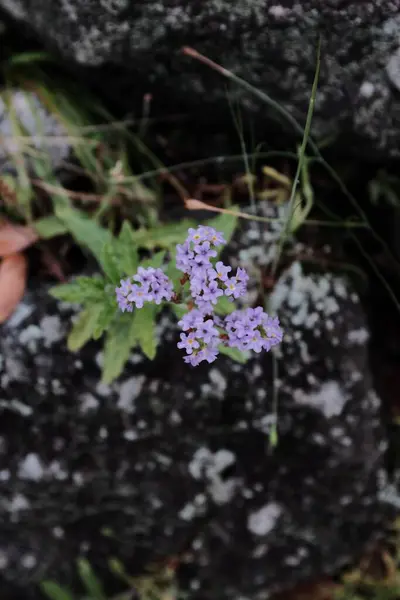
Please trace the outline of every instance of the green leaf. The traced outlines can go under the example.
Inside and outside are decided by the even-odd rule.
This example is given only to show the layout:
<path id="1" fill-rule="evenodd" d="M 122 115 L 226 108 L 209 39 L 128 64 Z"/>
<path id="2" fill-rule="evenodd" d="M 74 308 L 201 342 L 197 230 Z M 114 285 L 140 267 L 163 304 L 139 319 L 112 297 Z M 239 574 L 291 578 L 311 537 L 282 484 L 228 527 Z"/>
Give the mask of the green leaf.
<path id="1" fill-rule="evenodd" d="M 117 305 L 116 300 L 114 295 L 108 297 L 108 301 L 103 304 L 102 309 L 98 317 L 97 322 L 92 335 L 93 339 L 96 340 L 100 338 L 101 336 L 111 323 L 115 316 L 117 312 Z"/>
<path id="2" fill-rule="evenodd" d="M 134 241 L 134 231 L 129 222 L 130 221 L 124 221 L 118 240 L 118 252 L 120 263 L 120 267 L 123 273 L 123 275 L 130 276 L 136 273 L 138 266 L 139 260 L 137 248 Z"/>
<path id="3" fill-rule="evenodd" d="M 34 51 L 30 52 L 26 52 L 15 54 L 10 57 L 7 62 L 9 67 L 10 66 L 30 65 L 34 63 L 54 61 L 54 59 L 49 53 L 42 51 Z"/>
<path id="4" fill-rule="evenodd" d="M 155 358 L 157 345 L 155 333 L 155 322 L 156 316 L 160 309 L 160 307 L 153 304 L 145 304 L 142 308 L 136 310 L 133 318 L 132 329 L 132 334 L 135 340 L 139 345 L 144 354 L 151 360 Z"/>
<path id="5" fill-rule="evenodd" d="M 226 296 L 222 296 L 218 298 L 217 303 L 215 306 L 215 312 L 220 315 L 222 316 L 230 314 L 236 309 L 234 302 L 231 302 Z"/>
<path id="6" fill-rule="evenodd" d="M 218 346 L 218 348 L 221 354 L 223 354 L 229 357 L 233 360 L 242 364 L 244 364 L 248 361 L 249 357 L 249 353 L 240 351 L 236 348 L 234 348 L 228 347 L 222 344 Z"/>
<path id="7" fill-rule="evenodd" d="M 103 309 L 103 304 L 98 304 L 84 310 L 80 313 L 77 319 L 74 323 L 68 337 L 67 344 L 68 349 L 73 352 L 78 350 L 92 338 L 95 331 L 100 316 Z"/>
<path id="8" fill-rule="evenodd" d="M 134 232 L 134 237 L 135 243 L 138 247 L 151 250 L 157 248 L 171 249 L 177 245 L 175 244 L 183 243 L 186 238 L 189 227 L 196 227 L 196 222 L 188 219 L 184 219 L 178 222 L 169 223 L 149 229 L 142 228 Z"/>
<path id="9" fill-rule="evenodd" d="M 116 318 L 111 324 L 107 332 L 104 348 L 103 366 L 102 379 L 103 383 L 110 383 L 120 375 L 129 357 L 131 349 L 135 344 L 135 339 L 132 333 L 133 322 L 134 322 L 132 313 L 117 313 Z"/>
<path id="10" fill-rule="evenodd" d="M 111 236 L 110 232 L 102 227 L 82 212 L 69 206 L 55 206 L 55 215 L 61 220 L 79 244 L 88 248 L 95 258 L 100 262 L 102 250 L 105 244 L 111 240 Z"/>
<path id="11" fill-rule="evenodd" d="M 52 287 L 49 292 L 51 296 L 64 301 L 74 303 L 92 303 L 99 302 L 103 303 L 107 293 L 105 289 L 106 282 L 103 278 L 97 277 L 90 277 L 82 276 L 77 278 L 72 282 Z"/>
<path id="12" fill-rule="evenodd" d="M 160 251 L 152 256 L 151 258 L 143 260 L 140 264 L 143 268 L 152 267 L 157 268 L 161 268 L 163 264 L 166 253 L 165 251 Z"/>
<path id="13" fill-rule="evenodd" d="M 100 263 L 105 274 L 112 283 L 118 285 L 121 278 L 121 274 L 118 257 L 115 251 L 116 241 L 110 241 L 104 245 L 100 257 Z"/>
<path id="14" fill-rule="evenodd" d="M 91 600 L 106 600 L 105 594 L 101 584 L 99 580 L 95 574 L 89 562 L 85 559 L 82 558 L 77 561 L 78 567 L 78 571 L 81 579 L 84 585 Z"/>
<path id="15" fill-rule="evenodd" d="M 186 305 L 184 304 L 173 304 L 172 302 L 171 307 L 176 316 L 179 320 L 188 312 L 188 309 Z"/>
<path id="16" fill-rule="evenodd" d="M 51 600 L 74 600 L 74 598 L 70 591 L 63 587 L 52 581 L 44 581 L 40 583 L 40 587 L 43 593 Z"/>
<path id="17" fill-rule="evenodd" d="M 56 236 L 65 234 L 68 230 L 61 220 L 54 216 L 50 216 L 39 219 L 32 224 L 36 230 L 41 238 L 45 239 L 49 239 Z"/>

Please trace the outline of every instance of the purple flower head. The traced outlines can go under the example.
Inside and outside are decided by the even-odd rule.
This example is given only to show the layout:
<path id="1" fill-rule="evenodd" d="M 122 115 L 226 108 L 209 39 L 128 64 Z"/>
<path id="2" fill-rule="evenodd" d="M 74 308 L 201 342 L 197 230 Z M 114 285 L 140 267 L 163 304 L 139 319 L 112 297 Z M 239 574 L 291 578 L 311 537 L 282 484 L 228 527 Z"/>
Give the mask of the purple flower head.
<path id="1" fill-rule="evenodd" d="M 232 278 L 227 279 L 224 283 L 226 287 L 224 292 L 227 297 L 231 296 L 236 299 L 242 296 L 246 293 L 246 285 L 235 277 L 230 277 Z"/>
<path id="2" fill-rule="evenodd" d="M 248 283 L 249 277 L 249 276 L 245 269 L 238 267 L 236 275 L 236 279 L 246 285 Z"/>
<path id="3" fill-rule="evenodd" d="M 196 265 L 196 269 L 193 269 L 192 274 L 190 280 L 190 289 L 193 296 L 199 295 L 207 285 L 208 281 L 206 271 L 201 267 Z"/>
<path id="4" fill-rule="evenodd" d="M 136 285 L 132 285 L 130 293 L 127 298 L 130 302 L 135 304 L 136 308 L 143 308 L 144 302 L 151 301 L 153 298 L 152 294 L 148 290 L 147 288 Z"/>
<path id="5" fill-rule="evenodd" d="M 206 227 L 202 226 L 198 226 L 196 229 L 190 228 L 188 230 L 188 236 L 186 242 L 191 243 L 191 242 L 195 244 L 196 245 L 201 243 L 207 241 L 208 238 L 207 235 Z"/>
<path id="6" fill-rule="evenodd" d="M 220 289 L 217 282 L 213 280 L 208 283 L 208 284 L 204 289 L 202 298 L 206 301 L 213 303 L 211 304 L 216 304 L 219 297 L 223 295 L 223 290 Z"/>
<path id="7" fill-rule="evenodd" d="M 133 280 L 139 283 L 145 287 L 149 287 L 150 285 L 154 280 L 155 269 L 151 267 L 145 268 L 144 268 L 140 266 L 139 265 L 137 273 L 133 276 Z"/>
<path id="8" fill-rule="evenodd" d="M 191 250 L 189 241 L 184 243 L 176 246 L 177 251 L 176 254 L 176 267 L 180 270 L 186 273 L 190 274 L 191 270 L 194 265 L 194 252 Z"/>
<path id="9" fill-rule="evenodd" d="M 188 354 L 192 354 L 195 349 L 199 348 L 200 345 L 195 336 L 194 332 L 187 334 L 181 332 L 180 336 L 181 340 L 177 345 L 179 349 L 185 349 L 187 353 Z"/>
<path id="10" fill-rule="evenodd" d="M 198 327 L 202 325 L 204 321 L 204 316 L 202 312 L 196 309 L 192 309 L 186 314 L 182 318 L 178 323 L 179 327 L 184 331 L 188 331 L 189 329 L 193 329 Z"/>
<path id="11" fill-rule="evenodd" d="M 197 296 L 194 300 L 199 311 L 204 315 L 208 315 L 212 313 L 213 311 L 213 306 L 211 302 L 206 300 L 202 297 L 201 296 Z"/>
<path id="12" fill-rule="evenodd" d="M 208 275 L 210 279 L 217 279 L 224 282 L 228 279 L 228 275 L 227 274 L 232 270 L 230 266 L 225 266 L 223 262 L 222 261 L 218 261 L 215 266 L 215 267 L 208 270 Z"/>
<path id="13" fill-rule="evenodd" d="M 214 321 L 211 318 L 202 323 L 199 323 L 196 327 L 196 337 L 202 339 L 205 344 L 210 344 L 213 340 L 218 339 L 218 331 L 215 327 Z"/>
<path id="14" fill-rule="evenodd" d="M 272 318 L 267 315 L 260 306 L 255 309 L 251 308 L 235 311 L 230 315 L 225 318 L 224 327 L 228 335 L 228 345 L 243 350 L 252 350 L 258 353 L 264 350 L 268 351 L 282 340 L 282 331 L 279 325 L 279 321 L 277 317 Z"/>
<path id="15" fill-rule="evenodd" d="M 194 259 L 197 264 L 204 265 L 210 265 L 210 258 L 217 256 L 217 252 L 210 247 L 210 242 L 206 241 L 200 244 L 195 245 L 195 259 Z"/>
<path id="16" fill-rule="evenodd" d="M 197 357 L 198 361 L 197 364 L 205 360 L 209 363 L 211 363 L 215 361 L 219 353 L 218 349 L 214 347 L 209 347 L 207 346 L 198 352 L 196 359 Z"/>
<path id="17" fill-rule="evenodd" d="M 115 289 L 117 301 L 119 308 L 122 312 L 133 312 L 133 305 L 127 298 L 131 291 L 131 282 L 128 278 L 127 280 L 121 280 L 120 287 L 116 287 Z"/>
<path id="18" fill-rule="evenodd" d="M 200 358 L 199 360 L 198 354 L 192 353 L 192 354 L 185 356 L 184 356 L 183 360 L 188 364 L 192 365 L 193 366 L 197 366 L 200 362 Z"/>

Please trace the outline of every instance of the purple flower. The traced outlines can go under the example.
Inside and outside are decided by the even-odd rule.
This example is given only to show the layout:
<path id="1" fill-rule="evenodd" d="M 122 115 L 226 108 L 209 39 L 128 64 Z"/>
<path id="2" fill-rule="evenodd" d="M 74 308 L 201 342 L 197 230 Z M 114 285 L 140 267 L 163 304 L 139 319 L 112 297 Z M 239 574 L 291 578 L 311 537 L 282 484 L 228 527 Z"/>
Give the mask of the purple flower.
<path id="1" fill-rule="evenodd" d="M 228 335 L 228 345 L 231 347 L 236 347 L 241 350 L 253 350 L 258 353 L 263 349 L 268 351 L 282 340 L 283 333 L 279 325 L 279 320 L 277 317 L 271 318 L 265 313 L 261 307 L 251 308 L 236 311 L 225 318 L 224 328 Z"/>
<path id="2" fill-rule="evenodd" d="M 184 356 L 183 360 L 187 363 L 193 365 L 191 366 L 196 366 L 201 362 L 198 356 L 198 354 L 194 354 L 194 353 L 190 355 Z"/>
<path id="3" fill-rule="evenodd" d="M 195 229 L 191 228 L 188 229 L 188 236 L 186 242 L 190 243 L 191 241 L 195 244 L 199 244 L 203 242 L 207 241 L 208 238 L 206 229 L 208 228 L 204 227 L 205 226 L 200 226 Z"/>
<path id="4" fill-rule="evenodd" d="M 249 275 L 247 274 L 246 270 L 240 267 L 238 267 L 236 275 L 236 279 L 246 285 L 249 279 Z"/>
<path id="5" fill-rule="evenodd" d="M 207 241 L 195 246 L 195 257 L 194 259 L 196 263 L 202 265 L 206 265 L 210 264 L 210 258 L 217 256 L 217 252 L 210 247 L 210 243 Z"/>
<path id="6" fill-rule="evenodd" d="M 198 361 L 197 364 L 198 364 L 204 360 L 205 360 L 209 363 L 211 363 L 215 361 L 217 356 L 219 353 L 218 349 L 214 347 L 208 347 L 208 346 L 199 351 L 199 352 L 196 357 Z"/>
<path id="7" fill-rule="evenodd" d="M 227 274 L 232 270 L 230 266 L 225 266 L 223 262 L 222 261 L 218 261 L 215 266 L 215 268 L 212 268 L 208 270 L 208 275 L 210 279 L 219 279 L 219 280 L 224 282 L 228 279 L 228 275 Z"/>
<path id="8" fill-rule="evenodd" d="M 138 273 L 133 276 L 133 280 L 141 284 L 146 287 L 148 287 L 154 280 L 155 269 L 151 267 L 145 268 L 144 268 L 140 266 L 137 272 Z"/>
<path id="9" fill-rule="evenodd" d="M 180 336 L 181 340 L 177 345 L 179 349 L 185 349 L 187 353 L 188 354 L 192 354 L 193 350 L 199 348 L 200 344 L 199 343 L 196 339 L 195 335 L 193 332 L 186 335 L 185 333 L 181 333 Z"/>
<path id="10" fill-rule="evenodd" d="M 205 344 L 209 344 L 213 340 L 218 338 L 218 331 L 215 327 L 215 322 L 211 319 L 209 319 L 204 322 L 200 323 L 196 326 L 196 337 L 202 339 Z"/>
<path id="11" fill-rule="evenodd" d="M 190 289 L 193 296 L 199 295 L 207 285 L 208 282 L 207 279 L 206 271 L 199 267 L 195 268 L 197 269 L 193 269 L 191 278 L 190 279 Z"/>
<path id="12" fill-rule="evenodd" d="M 227 297 L 231 296 L 236 299 L 242 296 L 246 293 L 246 286 L 240 281 L 238 281 L 236 277 L 232 277 L 228 279 L 224 282 L 226 287 L 224 292 Z"/>
<path id="13" fill-rule="evenodd" d="M 196 309 L 192 309 L 186 314 L 182 318 L 178 323 L 179 327 L 184 331 L 196 328 L 202 325 L 204 321 L 204 316 L 202 312 Z"/>
<path id="14" fill-rule="evenodd" d="M 139 267 L 137 272 L 133 277 L 126 280 L 121 280 L 121 286 L 115 290 L 119 307 L 121 311 L 132 311 L 134 305 L 138 308 L 142 308 L 145 302 L 154 302 L 159 305 L 162 300 L 170 301 L 173 295 L 173 287 L 171 282 L 161 269 L 150 267 L 145 268 Z M 141 284 L 142 285 L 131 284 L 131 279 Z"/>
<path id="15" fill-rule="evenodd" d="M 222 296 L 223 294 L 223 290 L 222 290 L 218 287 L 218 283 L 214 280 L 209 282 L 207 286 L 204 289 L 202 298 L 206 301 L 213 303 L 211 304 L 216 304 L 217 302 L 218 297 Z"/>
<path id="16" fill-rule="evenodd" d="M 207 315 L 212 313 L 213 309 L 213 306 L 211 302 L 206 300 L 202 297 L 198 296 L 194 299 L 198 309 L 203 315 Z"/>
<path id="17" fill-rule="evenodd" d="M 194 252 L 191 250 L 189 241 L 183 244 L 175 246 L 177 250 L 176 255 L 176 267 L 180 270 L 186 273 L 190 274 L 191 270 L 194 265 Z"/>
<path id="18" fill-rule="evenodd" d="M 143 308 L 144 302 L 149 301 L 153 299 L 152 295 L 147 288 L 136 285 L 132 285 L 130 293 L 127 298 L 130 302 L 135 304 L 136 308 Z"/>

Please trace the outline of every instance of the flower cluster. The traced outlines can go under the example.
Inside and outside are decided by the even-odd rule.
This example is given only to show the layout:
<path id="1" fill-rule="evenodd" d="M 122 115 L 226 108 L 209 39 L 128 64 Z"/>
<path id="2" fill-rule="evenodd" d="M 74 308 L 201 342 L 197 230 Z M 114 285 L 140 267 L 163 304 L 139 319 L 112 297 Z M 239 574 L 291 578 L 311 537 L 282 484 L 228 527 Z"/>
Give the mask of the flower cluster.
<path id="1" fill-rule="evenodd" d="M 177 245 L 176 264 L 177 268 L 185 273 L 189 279 L 192 298 L 198 309 L 205 313 L 212 311 L 220 296 L 225 295 L 232 300 L 238 298 L 246 293 L 248 276 L 244 269 L 238 268 L 236 275 L 229 275 L 232 269 L 219 261 L 213 266 L 212 261 L 217 255 L 216 247 L 226 243 L 223 234 L 208 226 L 200 226 L 196 229 L 189 229 L 187 239 L 184 244 Z"/>
<path id="2" fill-rule="evenodd" d="M 182 330 L 177 347 L 186 351 L 185 362 L 195 367 L 203 361 L 211 363 L 217 358 L 221 344 L 244 351 L 252 350 L 256 352 L 269 351 L 271 347 L 281 342 L 283 334 L 277 317 L 271 318 L 260 307 L 234 311 L 224 319 L 212 314 L 220 296 L 227 296 L 231 301 L 245 295 L 249 277 L 245 270 L 239 267 L 235 275 L 231 273 L 232 269 L 221 261 L 217 261 L 217 247 L 226 243 L 223 234 L 208 226 L 200 226 L 196 229 L 189 229 L 186 241 L 182 244 L 177 245 L 176 260 L 176 267 L 184 273 L 181 283 L 183 288 L 188 281 L 190 293 L 190 306 L 196 305 L 178 323 Z M 120 287 L 116 288 L 117 301 L 121 311 L 133 311 L 133 304 L 138 308 L 143 307 L 144 302 L 178 301 L 182 294 L 174 294 L 172 283 L 161 269 L 139 267 L 137 274 L 126 280 L 122 280 Z"/>
<path id="3" fill-rule="evenodd" d="M 173 288 L 172 284 L 162 270 L 158 268 L 149 267 L 147 268 L 139 267 L 136 275 L 125 280 L 121 280 L 121 285 L 116 290 L 117 301 L 121 311 L 125 311 L 132 312 L 134 304 L 138 308 L 142 308 L 145 302 L 154 302 L 159 305 L 163 300 L 170 301 L 173 295 Z"/>

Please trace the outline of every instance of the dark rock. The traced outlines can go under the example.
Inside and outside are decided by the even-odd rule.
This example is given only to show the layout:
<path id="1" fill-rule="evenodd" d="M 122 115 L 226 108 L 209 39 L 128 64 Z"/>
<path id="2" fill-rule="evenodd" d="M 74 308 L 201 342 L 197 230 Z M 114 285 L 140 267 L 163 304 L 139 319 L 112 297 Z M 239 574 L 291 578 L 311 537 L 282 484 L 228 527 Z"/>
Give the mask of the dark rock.
<path id="1" fill-rule="evenodd" d="M 227 110 L 226 83 L 222 77 L 196 61 L 182 56 L 181 47 L 187 45 L 193 47 L 269 94 L 304 124 L 315 68 L 318 33 L 322 40 L 322 67 L 313 128 L 316 139 L 344 135 L 348 143 L 341 148 L 372 156 L 399 156 L 400 111 L 399 86 L 399 70 L 400 0 L 301 0 L 241 0 L 234 3 L 227 0 L 204 0 L 200 2 L 104 0 L 65 0 L 57 2 L 50 0 L 0 0 L 0 5 L 11 15 L 28 26 L 46 46 L 59 52 L 67 61 L 86 67 L 85 80 L 91 79 L 104 96 L 111 98 L 125 110 L 132 111 L 135 98 L 139 106 L 145 93 L 153 92 L 154 108 L 193 108 L 196 122 L 217 122 L 224 115 L 232 127 L 232 117 Z M 265 120 L 275 117 L 270 109 L 235 86 L 231 86 L 230 94 L 245 101 L 259 132 Z"/>
<path id="2" fill-rule="evenodd" d="M 271 299 L 270 313 L 278 314 L 286 334 L 277 354 L 277 372 L 275 378 L 271 355 L 255 355 L 244 367 L 222 356 L 213 365 L 187 368 L 175 344 L 177 330 L 167 314 L 162 317 L 157 331 L 163 341 L 153 363 L 134 351 L 122 376 L 112 386 L 99 383 L 102 356 L 98 344 L 90 344 L 75 356 L 66 350 L 65 337 L 75 307 L 52 300 L 42 286 L 33 286 L 10 321 L 1 328 L 0 345 L 1 409 L 0 430 L 0 585 L 11 597 L 32 590 L 32 585 L 45 577 L 71 583 L 76 557 L 84 555 L 103 573 L 108 559 L 117 555 L 131 572 L 140 573 L 148 564 L 178 556 L 191 572 L 180 584 L 190 587 L 192 599 L 266 598 L 271 592 L 323 573 L 330 573 L 358 557 L 368 543 L 382 536 L 390 510 L 378 497 L 386 481 L 383 459 L 386 442 L 380 419 L 380 401 L 372 388 L 367 355 L 368 329 L 358 296 L 346 276 L 330 273 L 306 273 L 300 262 L 294 262 L 282 275 Z M 246 223 L 231 246 L 231 254 L 250 268 L 256 285 L 257 268 L 272 261 L 279 229 L 262 231 L 252 223 Z M 268 432 L 277 417 L 280 441 L 274 450 L 269 447 Z"/>
<path id="3" fill-rule="evenodd" d="M 17 89 L 5 89 L 0 94 L 0 173 L 16 171 L 15 164 L 16 160 L 24 160 L 27 170 L 32 171 L 33 167 L 32 157 L 43 158 L 56 170 L 61 165 L 63 160 L 67 159 L 71 152 L 71 147 L 68 141 L 66 129 L 62 124 L 43 104 L 36 93 Z"/>

